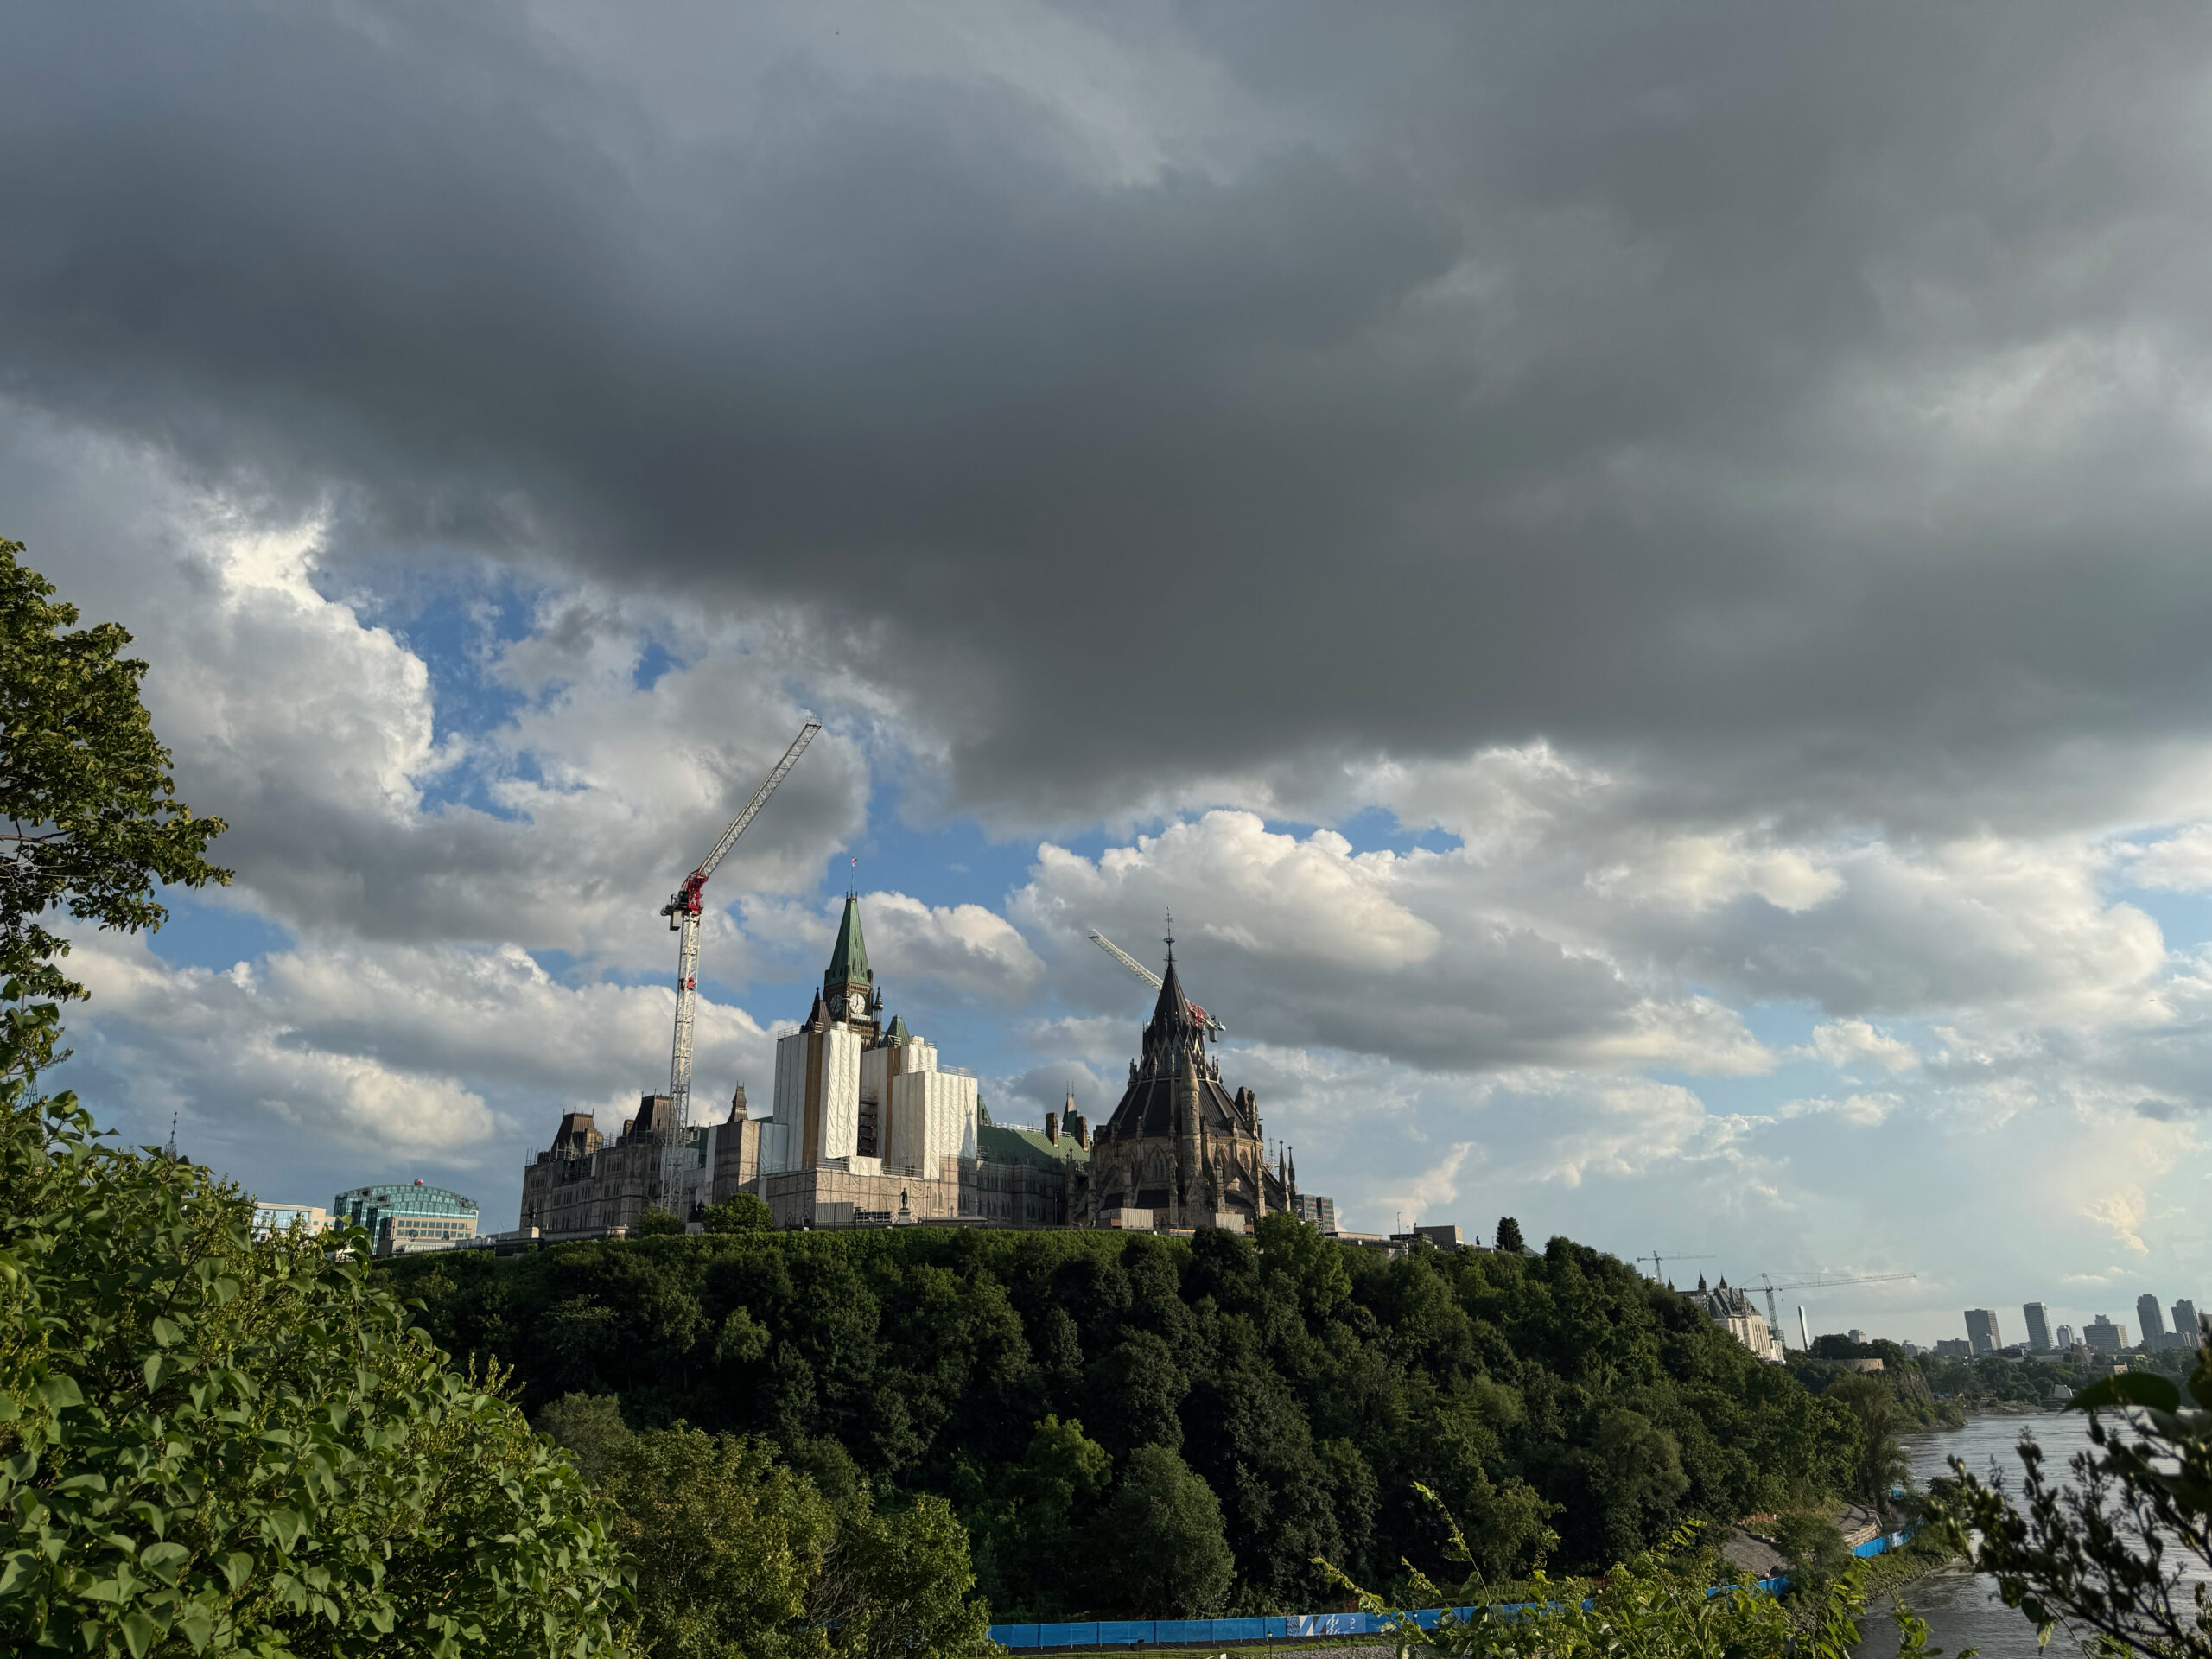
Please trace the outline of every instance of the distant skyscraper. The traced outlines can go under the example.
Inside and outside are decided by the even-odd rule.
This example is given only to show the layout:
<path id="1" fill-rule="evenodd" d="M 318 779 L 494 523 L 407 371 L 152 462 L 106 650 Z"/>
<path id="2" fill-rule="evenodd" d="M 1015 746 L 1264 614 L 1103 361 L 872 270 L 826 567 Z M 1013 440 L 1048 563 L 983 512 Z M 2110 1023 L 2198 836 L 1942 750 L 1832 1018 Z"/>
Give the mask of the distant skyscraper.
<path id="1" fill-rule="evenodd" d="M 2052 1345 L 2051 1336 L 2044 1305 L 2038 1301 L 2024 1304 L 2023 1307 L 2029 1347 L 2035 1351 L 2048 1351 Z"/>
<path id="2" fill-rule="evenodd" d="M 2156 1296 L 2147 1293 L 2139 1297 L 2137 1303 L 2139 1325 L 2145 1348 L 2154 1351 L 2165 1346 L 2165 1334 L 2162 1308 Z"/>
<path id="3" fill-rule="evenodd" d="M 1996 1314 L 1993 1309 L 1967 1309 L 1964 1315 L 1968 1340 L 1975 1355 L 1993 1352 L 2003 1345 Z"/>
<path id="4" fill-rule="evenodd" d="M 2125 1325 L 2115 1325 L 2105 1314 L 2100 1314 L 2088 1325 L 2083 1332 L 2085 1342 L 2091 1351 L 2100 1352 L 2119 1352 L 2126 1346 L 2126 1333 Z"/>
<path id="5" fill-rule="evenodd" d="M 1855 1327 L 1848 1330 L 1847 1334 L 1850 1341 L 1854 1344 L 1864 1345 L 1867 1340 L 1864 1331 Z"/>
<path id="6" fill-rule="evenodd" d="M 2193 1301 L 2184 1298 L 2173 1304 L 2174 1329 L 2177 1338 L 2183 1344 L 2189 1346 L 2201 1346 L 2202 1336 L 2198 1313 Z"/>
<path id="7" fill-rule="evenodd" d="M 2057 1347 L 2061 1350 L 2069 1350 L 2076 1344 L 2076 1333 L 2071 1325 L 2061 1324 L 2056 1330 Z"/>

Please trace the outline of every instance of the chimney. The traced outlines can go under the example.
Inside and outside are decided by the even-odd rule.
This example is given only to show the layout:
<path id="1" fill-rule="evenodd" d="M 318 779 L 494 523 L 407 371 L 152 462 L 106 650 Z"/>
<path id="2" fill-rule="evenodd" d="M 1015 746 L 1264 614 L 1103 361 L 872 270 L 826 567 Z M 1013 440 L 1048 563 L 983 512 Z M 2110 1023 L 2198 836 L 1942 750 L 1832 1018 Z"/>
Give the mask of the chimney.
<path id="1" fill-rule="evenodd" d="M 1078 1113 L 1075 1116 L 1072 1136 L 1077 1147 L 1088 1150 L 1090 1144 L 1087 1119 Z"/>
<path id="2" fill-rule="evenodd" d="M 1044 1132 L 1048 1142 L 1058 1144 L 1059 1138 L 1059 1115 L 1054 1111 L 1046 1111 L 1044 1119 Z"/>

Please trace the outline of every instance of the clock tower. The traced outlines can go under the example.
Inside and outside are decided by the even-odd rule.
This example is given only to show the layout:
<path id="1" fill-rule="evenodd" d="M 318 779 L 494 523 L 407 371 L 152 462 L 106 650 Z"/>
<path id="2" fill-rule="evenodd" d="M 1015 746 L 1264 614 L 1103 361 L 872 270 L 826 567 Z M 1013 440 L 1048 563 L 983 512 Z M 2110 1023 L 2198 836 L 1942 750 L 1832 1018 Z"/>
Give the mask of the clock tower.
<path id="1" fill-rule="evenodd" d="M 827 1022 L 861 1030 L 870 1043 L 880 1034 L 880 1001 L 870 969 L 855 895 L 849 892 L 833 953 L 823 979 L 821 1007 Z"/>

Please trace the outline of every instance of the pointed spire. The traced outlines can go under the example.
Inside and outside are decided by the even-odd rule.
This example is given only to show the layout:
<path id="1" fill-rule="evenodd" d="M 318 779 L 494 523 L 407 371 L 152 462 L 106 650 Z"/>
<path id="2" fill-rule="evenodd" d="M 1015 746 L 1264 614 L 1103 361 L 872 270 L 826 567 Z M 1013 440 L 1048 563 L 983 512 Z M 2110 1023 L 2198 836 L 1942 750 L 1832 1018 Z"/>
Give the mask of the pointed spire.
<path id="1" fill-rule="evenodd" d="M 856 894 L 849 892 L 833 954 L 823 982 L 825 988 L 833 990 L 852 983 L 868 984 L 873 981 L 859 914 Z"/>
<path id="2" fill-rule="evenodd" d="M 1154 1023 L 1167 1022 L 1193 1023 L 1187 997 L 1183 991 L 1171 951 L 1153 1017 Z"/>
<path id="3" fill-rule="evenodd" d="M 886 1043 L 890 1046 L 898 1046 L 911 1040 L 912 1034 L 903 1020 L 903 1014 L 896 1014 L 884 1037 Z"/>

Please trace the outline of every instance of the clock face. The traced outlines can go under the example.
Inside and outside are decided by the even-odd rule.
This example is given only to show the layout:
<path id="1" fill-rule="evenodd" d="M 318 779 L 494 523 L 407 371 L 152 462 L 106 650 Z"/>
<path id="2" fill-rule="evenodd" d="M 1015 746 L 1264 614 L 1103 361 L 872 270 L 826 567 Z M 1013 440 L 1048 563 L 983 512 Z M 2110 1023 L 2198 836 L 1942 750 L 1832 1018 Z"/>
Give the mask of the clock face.
<path id="1" fill-rule="evenodd" d="M 850 994 L 848 1000 L 848 1007 L 849 1014 L 856 1019 L 866 1013 L 868 1001 L 866 994 L 856 991 Z"/>

